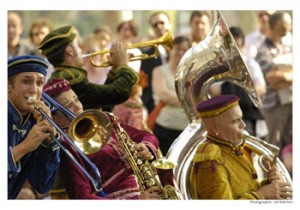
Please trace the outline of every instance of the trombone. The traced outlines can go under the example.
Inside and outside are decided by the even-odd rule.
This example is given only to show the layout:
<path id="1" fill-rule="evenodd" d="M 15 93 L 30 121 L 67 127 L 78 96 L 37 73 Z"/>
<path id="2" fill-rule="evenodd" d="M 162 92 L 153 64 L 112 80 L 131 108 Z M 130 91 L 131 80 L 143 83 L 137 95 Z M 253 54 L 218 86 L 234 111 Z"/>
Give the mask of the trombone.
<path id="1" fill-rule="evenodd" d="M 99 196 L 104 197 L 106 195 L 102 188 L 102 182 L 100 173 L 97 167 L 90 160 L 76 145 L 64 131 L 49 117 L 38 103 L 33 103 L 35 109 L 40 112 L 44 119 L 46 119 L 59 133 L 61 135 L 67 140 L 78 153 L 89 165 L 93 171 L 95 176 L 95 178 L 92 177 L 87 171 L 69 151 L 69 150 L 65 148 L 65 147 L 60 140 L 56 139 L 54 135 L 50 133 L 51 138 L 71 159 L 76 165 L 85 175 L 91 182 L 93 185 L 95 190 Z M 43 92 L 42 95 L 42 99 L 50 108 L 51 112 L 53 112 L 57 110 L 61 111 L 68 119 L 68 120 L 72 120 L 72 122 L 76 119 L 76 115 L 65 108 L 60 104 L 53 99 L 47 94 Z"/>
<path id="2" fill-rule="evenodd" d="M 169 47 L 167 48 L 172 48 L 173 44 L 173 37 L 171 32 L 167 31 L 164 35 L 157 39 L 148 41 L 147 42 L 139 43 L 132 44 L 128 46 L 128 49 L 141 48 L 143 48 L 152 46 L 156 49 L 152 55 L 144 54 L 133 56 L 128 60 L 130 61 L 143 60 L 151 58 L 157 58 L 157 57 L 159 53 L 158 49 L 158 45 L 163 45 Z M 107 54 L 111 52 L 111 50 L 107 49 L 101 51 L 82 55 L 83 58 L 88 57 L 91 63 L 94 67 L 104 67 L 111 66 L 111 63 L 108 61 L 98 64 L 96 63 L 95 58 L 97 56 Z"/>

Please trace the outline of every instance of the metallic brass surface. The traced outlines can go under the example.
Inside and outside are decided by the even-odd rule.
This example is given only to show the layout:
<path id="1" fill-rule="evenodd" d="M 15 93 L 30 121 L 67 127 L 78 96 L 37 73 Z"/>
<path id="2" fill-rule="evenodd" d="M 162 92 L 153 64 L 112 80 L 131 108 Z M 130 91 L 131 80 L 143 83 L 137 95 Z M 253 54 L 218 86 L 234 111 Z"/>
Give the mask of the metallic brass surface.
<path id="1" fill-rule="evenodd" d="M 51 119 L 43 109 L 39 101 L 31 101 L 36 99 L 33 97 L 29 97 L 29 103 L 33 103 L 34 108 L 41 113 L 42 117 L 50 123 L 57 131 L 72 147 L 82 158 L 86 163 L 84 166 L 80 163 L 62 143 L 61 139 L 55 137 L 54 134 L 50 133 L 51 138 L 60 148 L 82 172 L 91 182 L 94 187 L 95 192 L 100 196 L 103 197 L 106 195 L 102 188 L 102 184 L 101 175 L 98 169 L 94 163 L 88 158 L 82 150 L 87 151 L 86 153 L 90 153 L 98 151 L 100 147 L 98 144 L 95 147 L 93 142 L 89 140 L 96 136 L 98 125 L 103 121 L 104 117 L 94 111 L 88 111 L 83 113 L 76 119 L 76 115 L 65 108 L 44 92 L 43 91 L 42 98 L 45 103 L 49 107 L 51 112 L 59 110 L 60 112 L 64 114 L 67 119 L 71 121 L 72 119 L 72 125 L 71 130 L 75 135 L 71 136 L 77 138 L 75 142 L 79 141 L 83 142 L 83 148 L 79 148 L 69 136 Z M 85 169 L 87 163 L 94 174 L 94 177 Z M 104 120 L 104 128 L 109 130 L 109 125 L 108 127 Z M 95 141 L 103 146 L 103 143 L 100 144 L 100 140 L 98 139 Z M 100 119 L 95 119 L 98 117 Z"/>
<path id="2" fill-rule="evenodd" d="M 210 31 L 207 37 L 202 41 L 188 50 L 182 58 L 178 66 L 175 81 L 176 92 L 185 113 L 190 121 L 190 123 L 184 130 L 171 146 L 166 156 L 167 159 L 177 164 L 174 173 L 175 179 L 178 184 L 184 199 L 192 199 L 189 189 L 189 179 L 192 160 L 199 144 L 203 143 L 206 138 L 206 130 L 202 124 L 201 119 L 196 109 L 197 105 L 201 102 L 211 98 L 209 88 L 217 82 L 229 81 L 243 88 L 257 107 L 259 103 L 257 95 L 248 69 L 223 18 L 222 14 L 218 11 L 214 11 L 214 20 Z M 256 143 L 246 140 L 247 147 L 252 147 L 255 152 L 269 153 L 269 149 L 260 143 Z M 288 182 L 292 181 L 284 165 L 277 159 L 276 163 Z"/>
<path id="3" fill-rule="evenodd" d="M 279 159 L 278 158 L 280 148 L 276 146 L 265 141 L 255 137 L 251 135 L 245 130 L 241 132 L 241 137 L 244 141 L 248 141 L 249 143 L 245 145 L 248 148 L 253 152 L 258 155 L 259 155 L 258 162 L 259 166 L 263 169 L 263 171 L 267 173 L 268 171 L 265 166 L 264 161 L 269 161 L 271 164 L 271 166 L 276 165 L 276 164 Z M 265 147 L 267 151 L 263 152 L 253 145 L 257 145 L 257 144 Z"/>
<path id="4" fill-rule="evenodd" d="M 157 39 L 148 41 L 145 42 L 132 44 L 128 46 L 128 49 L 132 49 L 137 48 L 141 49 L 142 48 L 146 48 L 152 46 L 156 49 L 155 50 L 154 54 L 150 55 L 146 54 L 143 54 L 131 57 L 129 61 L 143 60 L 151 58 L 155 58 L 159 55 L 158 46 L 159 45 L 163 45 L 169 48 L 172 48 L 173 44 L 173 37 L 170 31 L 167 31 L 163 36 Z M 96 52 L 89 54 L 84 54 L 83 57 L 89 57 L 91 64 L 96 67 L 104 67 L 111 66 L 111 63 L 107 61 L 100 64 L 97 64 L 97 63 L 94 58 L 97 56 L 101 56 L 107 54 L 108 54 L 112 51 L 108 49 L 107 50 L 103 50 L 98 52 Z"/>
<path id="5" fill-rule="evenodd" d="M 136 143 L 132 140 L 128 134 L 120 125 L 116 118 L 112 113 L 108 113 L 109 117 L 111 120 L 112 128 L 114 129 L 115 135 L 121 146 L 125 154 L 126 158 L 134 173 L 137 179 L 138 184 L 141 191 L 144 191 L 153 186 L 157 186 L 162 192 L 161 199 L 168 199 L 170 200 L 175 199 L 179 199 L 175 189 L 174 177 L 173 172 L 174 164 L 168 161 L 159 159 L 159 160 L 154 161 L 154 165 L 150 164 L 147 160 L 143 159 L 139 156 L 137 151 L 135 148 Z M 158 166 L 156 169 L 152 166 Z"/>
<path id="6" fill-rule="evenodd" d="M 80 114 L 75 118 L 71 122 L 69 127 L 68 134 L 72 140 L 73 139 L 75 144 L 86 154 L 91 154 L 96 152 L 100 150 L 105 144 L 108 140 L 110 133 L 111 125 L 109 120 L 105 114 L 97 110 L 87 110 Z"/>

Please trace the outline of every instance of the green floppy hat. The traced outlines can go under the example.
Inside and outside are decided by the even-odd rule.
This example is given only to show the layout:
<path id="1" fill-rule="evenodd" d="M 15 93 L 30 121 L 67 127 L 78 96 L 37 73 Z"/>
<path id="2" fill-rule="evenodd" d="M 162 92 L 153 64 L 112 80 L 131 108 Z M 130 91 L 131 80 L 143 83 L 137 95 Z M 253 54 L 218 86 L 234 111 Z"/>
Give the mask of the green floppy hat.
<path id="1" fill-rule="evenodd" d="M 76 35 L 75 31 L 73 26 L 63 26 L 52 31 L 45 37 L 37 48 L 38 49 L 42 50 L 42 54 L 46 56 L 50 55 L 51 54 L 61 48 L 65 47 L 75 39 Z"/>

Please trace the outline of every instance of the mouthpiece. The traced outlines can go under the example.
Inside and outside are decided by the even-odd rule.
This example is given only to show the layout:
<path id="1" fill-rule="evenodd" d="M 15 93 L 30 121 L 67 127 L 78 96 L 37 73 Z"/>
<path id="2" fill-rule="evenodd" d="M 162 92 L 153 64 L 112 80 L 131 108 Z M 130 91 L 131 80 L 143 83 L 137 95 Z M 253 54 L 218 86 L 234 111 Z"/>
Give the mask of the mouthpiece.
<path id="1" fill-rule="evenodd" d="M 251 135 L 245 130 L 242 130 L 240 134 L 242 139 L 247 139 L 251 141 L 255 141 L 261 144 L 269 149 L 274 152 L 278 152 L 280 148 L 275 145 L 269 143 L 264 140 L 258 138 Z"/>
<path id="2" fill-rule="evenodd" d="M 251 137 L 249 136 L 251 135 L 247 132 L 249 131 L 244 130 L 240 132 L 240 136 L 242 139 L 247 138 Z"/>
<path id="3" fill-rule="evenodd" d="M 32 96 L 28 97 L 28 102 L 31 103 L 35 100 L 36 100 L 36 97 L 35 96 Z"/>
<path id="4" fill-rule="evenodd" d="M 82 55 L 82 58 L 88 57 L 92 55 L 92 53 L 88 54 L 86 54 Z"/>

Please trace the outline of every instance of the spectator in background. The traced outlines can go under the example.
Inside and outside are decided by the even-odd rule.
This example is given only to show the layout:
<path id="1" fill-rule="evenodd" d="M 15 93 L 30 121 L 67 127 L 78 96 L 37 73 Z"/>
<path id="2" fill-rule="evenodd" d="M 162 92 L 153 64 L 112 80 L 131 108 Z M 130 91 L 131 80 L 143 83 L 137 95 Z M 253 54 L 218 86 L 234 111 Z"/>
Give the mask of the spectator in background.
<path id="1" fill-rule="evenodd" d="M 146 122 L 147 115 L 145 113 L 143 103 L 141 98 L 142 92 L 143 84 L 145 84 L 145 79 L 144 74 L 139 74 L 139 82 L 133 86 L 130 98 L 125 102 L 114 107 L 113 113 L 118 116 L 121 122 L 136 128 L 140 130 L 148 130 L 145 122 Z M 118 40 L 126 44 L 129 46 L 136 41 L 136 38 L 138 34 L 138 25 L 134 20 L 122 21 L 117 27 Z M 129 66 L 139 73 L 140 72 L 141 60 L 129 62 Z M 137 48 L 127 50 L 129 54 L 134 57 L 138 57 L 142 54 L 141 50 Z"/>
<path id="2" fill-rule="evenodd" d="M 53 26 L 52 25 L 47 19 L 41 18 L 37 18 L 37 19 L 33 21 L 30 27 L 29 32 L 30 43 L 35 51 L 35 55 L 42 57 L 41 53 L 40 51 L 36 49 L 43 39 L 49 32 L 53 30 Z"/>
<path id="3" fill-rule="evenodd" d="M 293 176 L 293 147 L 291 142 L 290 144 L 286 145 L 282 150 L 281 156 L 282 160 L 282 161 L 284 164 L 291 177 Z"/>
<path id="4" fill-rule="evenodd" d="M 286 36 L 289 31 L 292 20 L 290 14 L 283 12 L 276 12 L 269 17 L 269 26 L 270 30 L 259 50 L 256 57 L 257 62 L 259 63 L 265 78 L 267 86 L 267 92 L 262 97 L 262 106 L 261 111 L 267 123 L 269 133 L 266 140 L 282 149 L 292 141 L 292 106 L 293 102 L 292 95 L 292 84 L 293 80 L 292 75 L 293 71 L 292 58 L 292 46 L 284 44 L 282 41 L 282 37 Z"/>
<path id="5" fill-rule="evenodd" d="M 192 44 L 193 46 L 197 44 L 201 41 L 206 38 L 209 32 L 211 27 L 210 20 L 210 16 L 208 12 L 204 11 L 193 11 L 191 14 L 190 19 L 190 23 L 189 23 L 191 31 L 190 35 L 189 37 L 192 42 Z"/>
<path id="6" fill-rule="evenodd" d="M 168 51 L 164 46 L 160 45 L 158 45 L 158 49 L 159 53 L 158 57 L 156 59 L 154 58 L 143 60 L 141 66 L 141 71 L 144 72 L 147 77 L 147 84 L 145 88 L 143 89 L 143 93 L 142 97 L 143 103 L 147 109 L 147 112 L 150 113 L 153 109 L 155 105 L 154 104 L 152 88 L 152 72 L 154 68 L 163 64 L 167 63 Z M 165 12 L 161 11 L 159 11 L 152 14 L 149 19 L 149 22 L 153 30 L 154 34 L 152 38 L 156 39 L 162 36 L 167 32 L 165 31 L 170 31 L 173 29 L 172 28 L 169 15 Z M 143 53 L 145 53 L 149 55 L 153 54 L 155 50 L 154 47 L 151 47 L 143 50 Z"/>
<path id="7" fill-rule="evenodd" d="M 93 34 L 90 35 L 84 39 L 81 46 L 83 51 L 83 54 L 87 54 L 101 51 L 110 49 L 111 48 L 112 40 L 112 35 L 109 29 L 105 27 L 98 27 L 94 30 Z M 111 69 L 111 66 L 101 67 L 96 67 L 91 64 L 89 56 L 84 59 L 85 61 L 85 66 L 88 72 L 88 78 L 91 83 L 100 84 L 104 84 Z M 95 63 L 102 64 L 105 62 L 108 62 L 108 54 L 103 54 L 95 57 Z"/>
<path id="8" fill-rule="evenodd" d="M 31 47 L 33 48 L 34 54 L 45 59 L 46 59 L 37 48 L 37 47 L 48 33 L 53 30 L 52 22 L 51 24 L 47 19 L 41 18 L 37 18 L 37 19 L 33 21 L 30 27 L 29 32 L 29 39 Z M 47 81 L 51 75 L 51 74 L 54 70 L 54 68 L 50 63 L 48 68 L 47 73 L 45 80 Z"/>
<path id="9" fill-rule="evenodd" d="M 128 45 L 129 46 L 134 43 L 136 42 L 136 40 L 138 33 L 138 27 L 137 23 L 133 20 L 128 20 L 130 21 L 124 21 L 120 23 L 117 27 L 118 41 L 122 42 Z M 127 64 L 137 72 L 141 71 L 140 70 L 141 64 L 141 60 L 138 60 L 136 61 L 129 62 L 129 64 Z M 142 54 L 141 50 L 137 48 L 132 48 L 134 49 L 128 49 L 128 53 L 132 56 L 139 56 Z"/>
<path id="10" fill-rule="evenodd" d="M 230 82 L 224 82 L 221 86 L 222 94 L 233 94 L 239 96 L 240 100 L 240 106 L 243 112 L 243 119 L 246 125 L 246 129 L 251 135 L 259 137 L 264 137 L 267 135 L 267 131 L 266 127 L 265 122 L 261 113 L 260 112 L 259 107 L 255 106 L 246 92 L 242 88 L 237 85 Z M 258 63 L 254 60 L 250 58 L 246 58 L 243 54 L 241 55 L 243 57 L 254 84 L 256 90 L 259 96 L 263 95 L 266 90 L 266 86 L 264 78 L 262 72 Z M 244 51 L 244 45 L 245 37 L 243 32 L 241 28 L 237 27 L 230 27 L 230 31 L 239 49 L 243 53 Z"/>
<path id="11" fill-rule="evenodd" d="M 156 122 L 153 132 L 159 140 L 161 152 L 165 156 L 174 140 L 176 139 L 188 124 L 188 120 L 181 107 L 181 104 L 177 96 L 175 88 L 175 76 L 178 65 L 182 57 L 185 53 L 191 46 L 191 42 L 187 37 L 183 36 L 176 36 L 173 42 L 173 47 L 170 52 L 170 57 L 168 63 L 161 65 L 157 67 L 153 70 L 153 78 L 152 82 L 153 92 L 153 96 L 157 105 L 161 102 L 165 104 L 162 108 L 157 117 L 155 122 Z"/>
<path id="12" fill-rule="evenodd" d="M 116 105 L 113 110 L 113 114 L 115 114 L 123 124 L 125 124 L 140 130 L 146 130 L 150 131 L 146 123 L 147 116 L 144 109 L 142 100 L 141 99 L 142 92 L 142 88 L 145 82 L 145 79 L 141 73 L 139 76 L 139 80 L 138 84 L 134 85 L 131 92 L 130 98 L 125 102 L 121 104 Z"/>
<path id="13" fill-rule="evenodd" d="M 18 13 L 16 12 L 8 12 L 8 33 L 7 37 L 8 41 L 8 59 L 10 59 L 17 56 L 24 55 L 32 55 L 35 53 L 34 52 L 30 46 L 23 40 L 22 40 L 21 36 L 23 32 L 23 25 L 22 20 Z"/>
<path id="14" fill-rule="evenodd" d="M 90 82 L 96 84 L 104 84 L 107 78 L 107 74 L 108 74 L 111 68 L 112 67 L 97 67 L 93 65 L 90 59 L 93 59 L 93 61 L 96 65 L 100 65 L 108 61 L 107 56 L 109 54 L 101 54 L 103 55 L 98 55 L 93 57 L 93 58 L 89 57 L 85 57 L 84 60 L 84 68 L 87 72 L 87 77 L 89 81 Z M 102 51 L 101 50 L 101 40 L 94 34 L 90 34 L 90 35 L 84 38 L 81 45 L 82 50 L 83 54 L 89 54 Z"/>
<path id="15" fill-rule="evenodd" d="M 113 40 L 111 32 L 107 27 L 98 27 L 96 28 L 95 28 L 94 32 L 93 32 L 96 37 L 100 40 L 100 50 L 109 49 L 111 48 L 111 44 Z"/>
<path id="16" fill-rule="evenodd" d="M 266 37 L 269 31 L 269 16 L 275 12 L 276 11 L 260 10 L 262 11 L 257 11 L 257 15 L 259 26 L 259 27 L 257 30 L 246 35 L 245 40 L 245 54 L 248 58 L 252 58 L 255 59 L 259 46 L 262 44 Z"/>

